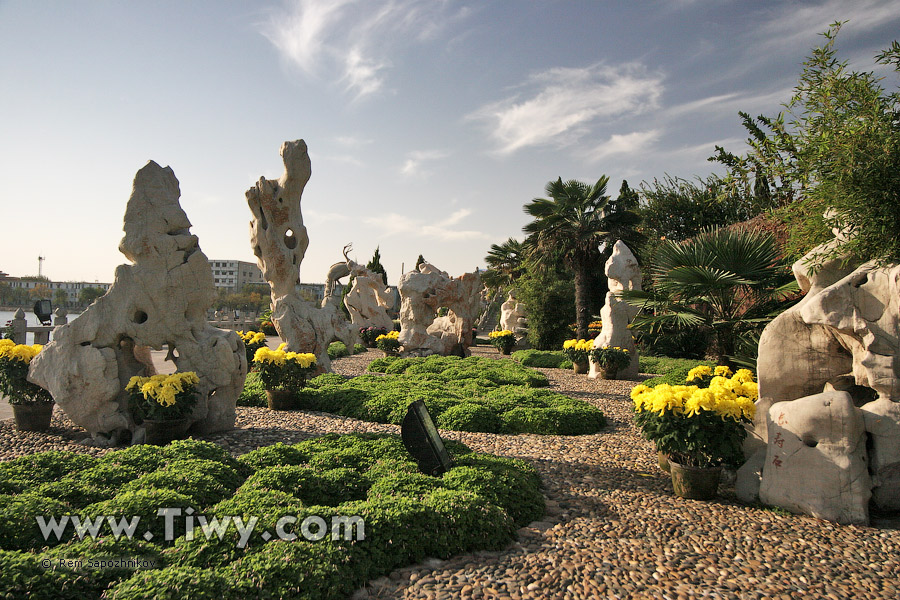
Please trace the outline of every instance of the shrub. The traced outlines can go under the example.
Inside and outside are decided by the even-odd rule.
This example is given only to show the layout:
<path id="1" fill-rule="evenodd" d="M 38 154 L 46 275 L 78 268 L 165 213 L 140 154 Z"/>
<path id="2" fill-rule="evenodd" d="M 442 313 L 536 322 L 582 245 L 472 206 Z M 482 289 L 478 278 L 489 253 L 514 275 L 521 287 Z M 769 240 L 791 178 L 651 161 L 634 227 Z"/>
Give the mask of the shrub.
<path id="1" fill-rule="evenodd" d="M 374 366 L 385 371 L 387 376 L 362 376 L 346 380 L 330 377 L 327 384 L 302 390 L 298 395 L 299 408 L 319 410 L 371 421 L 400 424 L 411 402 L 422 399 L 438 426 L 455 430 L 495 432 L 503 431 L 554 434 L 594 433 L 606 423 L 601 412 L 587 403 L 544 390 L 534 389 L 549 384 L 544 374 L 510 361 L 500 361 L 476 357 L 463 358 L 434 356 L 426 358 L 394 359 Z M 545 409 L 545 417 L 525 419 L 514 413 L 509 425 L 505 413 L 523 405 L 533 408 Z M 580 417 L 586 417 L 582 423 L 573 422 Z"/>
<path id="2" fill-rule="evenodd" d="M 261 447 L 241 456 L 237 460 L 252 471 L 267 467 L 283 465 L 297 465 L 305 463 L 309 458 L 308 454 L 295 447 L 278 442 L 277 444 Z"/>
<path id="3" fill-rule="evenodd" d="M 6 495 L 0 497 L 0 544 L 4 550 L 15 550 L 41 547 L 58 543 L 56 537 L 52 535 L 45 541 L 36 519 L 38 516 L 48 519 L 52 517 L 59 518 L 69 512 L 69 507 L 65 504 L 53 499 L 29 493 L 25 493 L 16 496 Z"/>
<path id="4" fill-rule="evenodd" d="M 42 566 L 38 555 L 26 552 L 0 550 L 0 598 L 7 600 L 18 600 L 24 598 L 34 598 L 62 600 L 80 600 L 91 595 L 92 590 L 95 598 L 99 594 L 99 590 L 93 590 L 88 586 L 82 586 L 78 582 L 57 571 Z"/>
<path id="5" fill-rule="evenodd" d="M 24 481 L 33 484 L 59 479 L 71 473 L 90 468 L 96 464 L 97 459 L 85 454 L 80 454 L 68 451 L 51 450 L 46 452 L 22 456 L 7 462 L 0 463 L 0 476 L 4 479 L 11 479 Z"/>
<path id="6" fill-rule="evenodd" d="M 222 447 L 214 443 L 208 441 L 191 439 L 184 439 L 182 440 L 175 440 L 165 447 L 164 453 L 169 459 L 174 460 L 199 459 L 223 463 L 240 472 L 244 467 L 227 451 Z"/>
<path id="7" fill-rule="evenodd" d="M 157 570 L 140 571 L 110 588 L 103 597 L 112 600 L 143 600 L 147 598 L 158 600 L 181 600 L 187 597 L 198 600 L 220 600 L 224 597 L 234 598 L 232 591 L 235 584 L 234 580 L 226 575 L 214 570 L 200 570 L 190 567 L 174 566 Z"/>
<path id="8" fill-rule="evenodd" d="M 366 346 L 362 344 L 356 343 L 353 348 L 353 352 L 354 354 L 358 354 L 363 353 L 367 351 L 367 347 Z"/>
<path id="9" fill-rule="evenodd" d="M 241 489 L 247 490 L 252 489 L 281 491 L 295 496 L 307 505 L 321 504 L 336 505 L 345 501 L 364 499 L 369 482 L 357 472 L 351 469 L 339 468 L 323 471 L 307 466 L 291 465 L 262 468 L 247 479 Z"/>
<path id="10" fill-rule="evenodd" d="M 142 476 L 122 486 L 121 492 L 139 491 L 146 489 L 162 489 L 176 491 L 189 497 L 193 507 L 206 506 L 219 502 L 231 494 L 234 490 L 230 490 L 210 475 L 206 474 L 199 469 L 186 466 L 183 460 L 173 468 L 165 468 Z"/>
<path id="11" fill-rule="evenodd" d="M 108 453 L 97 460 L 100 464 L 115 465 L 119 465 L 135 469 L 138 473 L 143 474 L 154 471 L 161 467 L 166 462 L 167 458 L 164 448 L 159 446 L 142 444 Z"/>
<path id="12" fill-rule="evenodd" d="M 267 407 L 267 397 L 265 391 L 265 386 L 257 372 L 254 371 L 247 374 L 242 391 L 236 403 L 238 406 Z"/>
<path id="13" fill-rule="evenodd" d="M 111 499 L 92 504 L 83 509 L 84 517 L 90 518 L 100 516 L 124 517 L 129 520 L 135 517 L 139 517 L 140 528 L 150 532 L 155 540 L 168 542 L 165 529 L 166 519 L 157 514 L 158 508 L 185 509 L 194 505 L 192 498 L 171 489 L 149 488 L 121 492 Z M 172 520 L 173 526 L 173 539 L 184 534 L 184 519 L 176 518 Z M 110 534 L 109 523 L 104 520 L 101 527 L 103 533 Z"/>
<path id="14" fill-rule="evenodd" d="M 526 367 L 572 369 L 572 363 L 562 351 L 544 351 L 532 349 L 514 351 L 511 355 L 511 358 Z"/>
<path id="15" fill-rule="evenodd" d="M 347 347 L 343 342 L 339 341 L 335 341 L 328 345 L 327 352 L 329 358 L 333 360 L 342 357 L 348 356 L 350 353 Z"/>
<path id="16" fill-rule="evenodd" d="M 700 365 L 707 365 L 714 368 L 715 363 L 707 361 L 700 361 L 685 359 L 660 358 L 658 362 L 645 362 L 642 357 L 642 371 L 645 364 L 655 370 L 646 372 L 659 373 L 659 376 L 648 379 L 642 382 L 645 385 L 652 387 L 662 384 L 675 385 L 680 385 L 684 383 L 688 374 L 691 369 Z"/>
<path id="17" fill-rule="evenodd" d="M 39 556 L 50 560 L 54 570 L 67 584 L 72 583 L 82 592 L 77 598 L 97 598 L 112 582 L 132 576 L 136 569 L 128 566 L 119 566 L 114 563 L 102 567 L 97 565 L 101 561 L 109 561 L 125 558 L 152 562 L 156 568 L 162 568 L 165 564 L 159 546 L 142 540 L 132 539 L 122 536 L 117 540 L 111 537 L 86 538 L 59 545 L 44 552 Z M 82 564 L 73 564 L 72 559 L 78 560 Z"/>
<path id="18" fill-rule="evenodd" d="M 436 425 L 441 428 L 458 431 L 481 432 L 495 433 L 500 430 L 502 419 L 496 412 L 484 405 L 463 402 L 450 407 L 439 415 Z"/>
<path id="19" fill-rule="evenodd" d="M 310 380 L 307 386 L 313 388 L 319 388 L 328 385 L 342 385 L 346 380 L 346 378 L 336 373 L 324 373 Z"/>

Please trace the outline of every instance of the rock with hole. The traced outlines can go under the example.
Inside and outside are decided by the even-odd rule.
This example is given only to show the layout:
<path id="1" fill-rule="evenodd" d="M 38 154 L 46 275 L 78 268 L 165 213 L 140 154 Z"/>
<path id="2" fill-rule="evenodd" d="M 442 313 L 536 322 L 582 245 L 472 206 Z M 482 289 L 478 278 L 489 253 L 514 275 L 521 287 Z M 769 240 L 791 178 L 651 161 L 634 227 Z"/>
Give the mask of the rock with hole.
<path id="1" fill-rule="evenodd" d="M 83 426 L 100 445 L 125 440 L 127 431 L 133 441 L 140 441 L 143 429 L 130 412 L 125 387 L 132 376 L 153 374 L 147 347 L 159 350 L 166 346 L 179 371 L 195 371 L 199 377 L 197 405 L 191 416 L 191 431 L 200 435 L 234 428 L 235 406 L 248 369 L 242 341 L 235 333 L 208 326 L 205 315 L 216 296 L 210 264 L 198 245 L 198 238 L 190 233 L 191 224 L 179 203 L 179 184 L 172 170 L 151 161 L 136 174 L 124 218 L 125 235 L 118 248 L 133 263 L 118 266 L 111 289 L 71 322 L 57 329 L 53 341 L 33 360 L 28 379 L 48 390 L 75 425 Z"/>

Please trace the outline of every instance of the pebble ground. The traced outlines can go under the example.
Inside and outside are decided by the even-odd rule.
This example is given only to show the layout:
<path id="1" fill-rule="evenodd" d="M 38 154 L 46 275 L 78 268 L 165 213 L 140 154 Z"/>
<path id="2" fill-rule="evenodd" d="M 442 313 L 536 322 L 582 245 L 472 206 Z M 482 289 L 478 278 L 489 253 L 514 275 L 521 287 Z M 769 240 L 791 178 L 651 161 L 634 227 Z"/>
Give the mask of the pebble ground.
<path id="1" fill-rule="evenodd" d="M 483 552 L 409 566 L 366 584 L 352 598 L 454 599 L 459 598 L 541 599 L 638 598 L 684 599 L 693 598 L 754 599 L 900 599 L 900 533 L 894 520 L 875 521 L 875 527 L 843 526 L 801 515 L 737 503 L 731 485 L 722 485 L 716 500 L 704 502 L 675 498 L 667 475 L 658 469 L 652 445 L 641 438 L 632 420 L 628 392 L 635 382 L 599 381 L 557 369 L 542 369 L 551 380 L 551 389 L 584 399 L 604 410 L 610 425 L 598 434 L 586 436 L 500 435 L 443 431 L 442 436 L 464 442 L 475 450 L 524 459 L 534 464 L 542 478 L 548 514 L 518 532 L 518 539 L 500 552 Z M 238 408 L 237 430 L 206 437 L 237 454 L 279 441 L 291 443 L 327 432 L 398 432 L 398 427 L 310 412 L 271 412 L 264 409 Z M 0 422 L 0 455 L 2 459 L 50 449 L 67 449 L 96 455 L 108 451 L 77 444 L 86 434 L 57 412 L 50 434 L 18 433 L 10 420 Z M 359 375 L 380 352 L 373 350 L 335 361 L 335 371 L 348 376 Z M 472 354 L 501 358 L 493 348 L 476 347 Z"/>

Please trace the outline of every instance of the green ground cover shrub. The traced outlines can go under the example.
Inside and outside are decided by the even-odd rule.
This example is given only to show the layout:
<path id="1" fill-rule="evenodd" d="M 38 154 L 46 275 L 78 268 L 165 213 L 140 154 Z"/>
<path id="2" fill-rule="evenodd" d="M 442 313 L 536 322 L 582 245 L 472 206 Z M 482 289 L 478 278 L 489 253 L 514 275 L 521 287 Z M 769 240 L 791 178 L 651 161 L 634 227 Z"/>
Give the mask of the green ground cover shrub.
<path id="1" fill-rule="evenodd" d="M 74 453 L 47 452 L 0 463 L 0 473 L 14 474 L 26 488 L 0 496 L 0 598 L 106 599 L 157 598 L 345 598 L 367 581 L 428 557 L 446 558 L 461 552 L 502 549 L 513 539 L 516 529 L 542 516 L 544 508 L 537 471 L 524 461 L 474 453 L 460 442 L 445 442 L 457 465 L 440 477 L 422 475 L 397 436 L 367 434 L 342 436 L 331 434 L 296 444 L 280 444 L 259 448 L 235 459 L 215 444 L 188 439 L 165 447 L 143 446 L 113 451 L 98 459 Z M 362 517 L 365 537 L 326 535 L 322 541 L 263 539 L 262 531 L 273 534 L 280 519 L 287 515 L 298 519 L 284 531 L 299 534 L 305 517 Z M 60 538 L 44 539 L 35 517 L 61 517 L 67 514 L 90 520 L 97 516 L 141 517 L 132 537 L 114 538 L 105 520 L 97 526 L 98 536 L 77 535 L 71 523 Z M 259 519 L 246 546 L 239 546 L 240 535 L 232 522 L 207 539 L 197 519 L 201 516 L 208 520 L 241 517 L 244 523 Z M 156 514 L 161 507 L 181 509 L 185 514 L 173 519 L 175 539 L 166 539 L 163 519 Z M 152 566 L 109 565 L 103 568 L 89 567 L 88 561 L 126 558 L 152 561 Z M 185 516 L 192 508 L 193 538 L 189 540 Z M 52 472 L 61 480 L 37 482 Z M 65 493 L 60 482 L 82 491 Z M 113 495 L 99 500 L 86 491 Z M 59 560 L 75 558 L 82 564 L 62 564 Z M 51 560 L 52 568 L 41 566 L 41 559 Z M 144 539 L 146 531 L 153 533 L 152 542 Z"/>
<path id="2" fill-rule="evenodd" d="M 511 355 L 511 358 L 526 367 L 571 369 L 573 365 L 571 361 L 565 355 L 562 351 L 545 351 L 532 349 L 514 351 Z"/>
<path id="3" fill-rule="evenodd" d="M 466 358 L 433 356 L 425 358 L 382 357 L 371 362 L 368 369 L 372 373 L 381 373 L 389 376 L 365 375 L 349 379 L 333 373 L 319 375 L 297 394 L 298 408 L 337 414 L 375 422 L 399 424 L 405 415 L 409 404 L 420 399 L 425 402 L 437 426 L 449 430 L 511 434 L 524 433 L 572 435 L 596 433 L 607 423 L 601 411 L 584 402 L 538 388 L 548 385 L 548 379 L 544 374 L 512 361 L 500 361 L 479 357 Z M 253 406 L 267 406 L 264 391 L 250 373 L 239 404 Z M 538 356 L 563 357 L 563 368 L 572 364 L 560 353 L 539 352 Z M 527 406 L 527 411 L 517 410 Z"/>
<path id="4" fill-rule="evenodd" d="M 349 356 L 351 353 L 343 342 L 336 341 L 329 344 L 327 349 L 327 353 L 330 359 L 333 360 L 342 357 Z"/>
<path id="5" fill-rule="evenodd" d="M 640 372 L 659 375 L 641 382 L 646 385 L 652 387 L 663 383 L 671 385 L 683 385 L 689 371 L 693 368 L 700 365 L 716 366 L 715 362 L 679 358 L 659 357 L 648 357 L 640 356 Z"/>
<path id="6" fill-rule="evenodd" d="M 605 426 L 606 421 L 601 411 L 585 402 L 540 388 L 549 382 L 544 374 L 511 361 L 501 361 L 477 357 L 462 358 L 433 356 L 426 358 L 407 358 L 386 357 L 372 362 L 368 370 L 387 376 L 366 375 L 342 381 L 333 378 L 319 385 L 306 388 L 298 393 L 299 406 L 306 409 L 328 412 L 376 422 L 400 424 L 411 402 L 423 399 L 438 428 L 462 431 L 517 434 L 524 433 L 574 435 L 595 433 Z M 524 415 L 523 406 L 529 409 Z"/>

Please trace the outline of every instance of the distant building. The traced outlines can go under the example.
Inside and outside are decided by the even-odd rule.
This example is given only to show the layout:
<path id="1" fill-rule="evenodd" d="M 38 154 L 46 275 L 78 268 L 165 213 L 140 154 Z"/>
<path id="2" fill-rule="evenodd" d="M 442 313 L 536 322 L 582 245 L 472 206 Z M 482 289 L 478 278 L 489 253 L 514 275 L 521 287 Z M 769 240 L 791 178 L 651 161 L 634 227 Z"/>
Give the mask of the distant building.
<path id="1" fill-rule="evenodd" d="M 313 302 L 319 306 L 324 298 L 325 290 L 325 283 L 300 283 L 297 287 L 301 297 L 305 300 Z"/>
<path id="2" fill-rule="evenodd" d="M 231 292 L 240 292 L 246 285 L 253 284 L 267 285 L 259 268 L 255 263 L 235 260 L 208 259 L 212 269 L 214 286 L 218 290 L 225 290 Z"/>
<path id="3" fill-rule="evenodd" d="M 104 294 L 112 285 L 111 283 L 91 282 L 76 282 L 72 281 L 64 282 L 36 280 L 25 280 L 15 277 L 6 276 L 0 279 L 12 288 L 16 289 L 32 290 L 40 286 L 46 287 L 50 292 L 48 299 L 55 300 L 56 290 L 62 290 L 66 291 L 68 303 L 74 305 L 80 304 L 79 296 L 82 290 L 86 288 L 94 288 L 102 290 Z"/>

